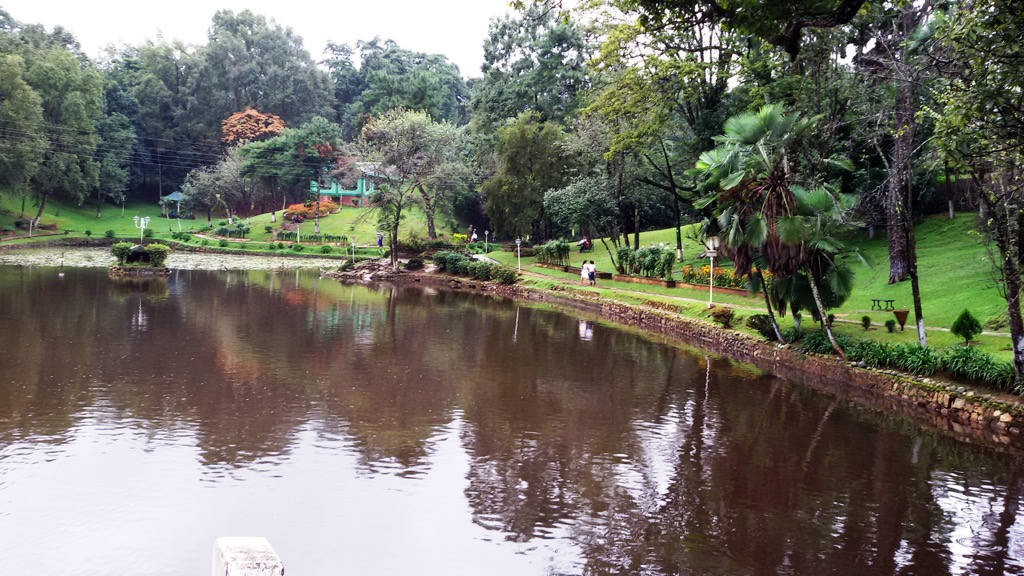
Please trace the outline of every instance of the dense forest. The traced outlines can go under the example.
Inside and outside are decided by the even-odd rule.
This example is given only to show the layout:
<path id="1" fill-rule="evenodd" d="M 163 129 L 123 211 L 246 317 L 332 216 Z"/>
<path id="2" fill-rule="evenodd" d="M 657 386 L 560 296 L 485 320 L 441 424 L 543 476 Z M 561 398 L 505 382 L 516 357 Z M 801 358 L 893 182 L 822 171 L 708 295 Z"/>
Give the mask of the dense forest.
<path id="1" fill-rule="evenodd" d="M 109 49 L 99 61 L 88 59 L 68 30 L 23 23 L 0 9 L 0 185 L 43 210 L 49 197 L 102 206 L 128 200 L 155 201 L 179 189 L 193 210 L 253 214 L 311 198 L 310 182 L 350 182 L 363 173 L 378 177 L 382 227 L 396 241 L 402 211 L 413 204 L 424 209 L 433 236 L 435 214 L 450 214 L 493 230 L 500 238 L 590 236 L 637 248 L 639 231 L 703 221 L 702 234 L 724 238 L 722 248 L 741 271 L 793 279 L 791 301 L 806 287 L 821 311 L 844 287 L 839 223 L 888 236 L 890 282 L 916 281 L 914 219 L 923 213 L 968 208 L 981 213 L 981 228 L 1000 252 L 1019 373 L 1024 373 L 1024 323 L 1020 314 L 1024 128 L 1024 55 L 1018 35 L 1024 16 L 1011 0 L 796 0 L 592 0 L 570 8 L 557 0 L 519 0 L 514 13 L 490 22 L 479 76 L 467 77 L 444 55 L 418 53 L 381 38 L 330 46 L 315 58 L 292 31 L 249 11 L 216 13 L 204 46 L 158 41 Z M 914 303 L 922 345 L 925 340 L 919 302 Z"/>

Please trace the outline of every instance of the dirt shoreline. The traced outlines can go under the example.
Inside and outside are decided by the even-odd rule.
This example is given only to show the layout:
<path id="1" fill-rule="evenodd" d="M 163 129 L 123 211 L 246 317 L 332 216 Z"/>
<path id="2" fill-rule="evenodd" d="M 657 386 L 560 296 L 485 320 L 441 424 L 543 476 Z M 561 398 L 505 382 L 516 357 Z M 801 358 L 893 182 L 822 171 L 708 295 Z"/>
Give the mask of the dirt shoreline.
<path id="1" fill-rule="evenodd" d="M 545 303 L 586 312 L 607 320 L 667 338 L 675 343 L 695 346 L 734 360 L 750 364 L 768 373 L 807 385 L 861 405 L 909 418 L 923 426 L 967 442 L 984 445 L 1024 455 L 1024 400 L 1016 396 L 989 392 L 933 377 L 917 377 L 892 370 L 866 368 L 828 356 L 806 354 L 787 346 L 782 346 L 712 324 L 681 317 L 652 303 L 652 306 L 629 305 L 604 299 L 597 295 L 505 285 L 429 273 L 407 273 L 393 276 L 386 281 L 400 283 L 424 283 L 464 291 L 481 292 L 512 299 Z"/>

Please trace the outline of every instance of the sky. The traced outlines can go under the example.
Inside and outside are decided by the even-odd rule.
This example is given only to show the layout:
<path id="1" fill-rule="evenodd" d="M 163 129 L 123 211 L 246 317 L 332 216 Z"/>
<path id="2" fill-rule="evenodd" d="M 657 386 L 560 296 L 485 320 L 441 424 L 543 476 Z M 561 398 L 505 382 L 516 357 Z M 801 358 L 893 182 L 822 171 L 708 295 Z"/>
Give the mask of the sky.
<path id="1" fill-rule="evenodd" d="M 291 29 L 303 38 L 304 46 L 315 60 L 321 60 L 328 41 L 353 45 L 358 40 L 370 40 L 375 36 L 396 41 L 400 47 L 420 52 L 443 54 L 456 64 L 464 77 L 478 77 L 483 59 L 483 44 L 490 18 L 509 13 L 508 0 L 336 0 L 325 2 L 312 2 L 301 0 L 183 0 L 152 2 L 133 0 L 0 0 L 0 6 L 19 22 L 44 25 L 48 30 L 59 24 L 73 33 L 88 56 L 98 58 L 104 45 L 125 43 L 136 45 L 160 35 L 166 40 L 179 39 L 191 44 L 205 44 L 209 27 L 215 12 L 224 9 L 240 12 L 249 9 Z"/>

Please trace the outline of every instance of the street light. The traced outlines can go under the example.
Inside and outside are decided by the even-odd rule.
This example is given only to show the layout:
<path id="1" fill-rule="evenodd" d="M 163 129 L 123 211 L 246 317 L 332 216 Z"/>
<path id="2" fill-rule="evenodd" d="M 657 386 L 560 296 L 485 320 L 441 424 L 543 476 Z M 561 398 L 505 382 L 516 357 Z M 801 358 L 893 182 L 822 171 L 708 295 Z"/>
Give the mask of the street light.
<path id="1" fill-rule="evenodd" d="M 489 253 L 488 248 L 488 244 L 489 230 L 485 230 L 485 255 Z"/>
<path id="2" fill-rule="evenodd" d="M 720 238 L 717 236 L 709 236 L 704 239 L 704 244 L 706 248 L 706 253 L 710 259 L 709 288 L 709 301 L 708 308 L 713 308 L 713 294 L 714 272 L 714 259 L 720 244 Z"/>
<path id="3" fill-rule="evenodd" d="M 148 226 L 150 219 L 148 216 L 140 218 L 139 216 L 135 216 L 134 218 L 135 227 L 140 229 L 140 244 L 144 243 L 144 229 Z"/>
<path id="4" fill-rule="evenodd" d="M 518 266 L 518 270 L 521 272 L 521 252 L 520 248 L 521 244 L 521 239 L 517 237 L 516 242 L 516 246 Z"/>

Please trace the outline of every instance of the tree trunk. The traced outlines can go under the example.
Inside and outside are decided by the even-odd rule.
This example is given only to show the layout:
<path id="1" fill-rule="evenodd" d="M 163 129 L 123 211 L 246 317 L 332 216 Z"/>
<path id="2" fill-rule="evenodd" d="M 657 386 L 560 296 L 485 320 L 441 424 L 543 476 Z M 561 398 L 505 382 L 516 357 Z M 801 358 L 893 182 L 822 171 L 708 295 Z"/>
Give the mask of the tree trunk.
<path id="1" fill-rule="evenodd" d="M 316 235 L 320 234 L 319 218 L 320 206 L 320 196 L 317 192 L 315 207 L 314 220 L 314 231 Z"/>
<path id="2" fill-rule="evenodd" d="M 820 319 L 826 318 L 825 308 L 824 308 L 817 283 L 812 274 L 808 273 L 807 278 L 817 307 Z M 827 321 L 822 324 L 829 340 L 840 359 L 845 361 L 845 353 L 836 340 L 831 327 Z"/>
<path id="3" fill-rule="evenodd" d="M 899 77 L 897 81 L 896 118 L 896 131 L 889 168 L 886 204 L 886 217 L 888 233 L 888 250 L 890 271 L 889 285 L 907 280 L 910 265 L 905 227 L 909 225 L 910 216 L 906 200 L 908 196 L 911 173 L 911 157 L 914 137 L 912 89 L 907 79 Z M 903 76 L 898 72 L 906 72 L 898 67 L 897 76 Z"/>
<path id="4" fill-rule="evenodd" d="M 992 211 L 999 211 L 1003 212 L 999 217 L 1003 228 L 997 232 L 997 242 L 1001 251 L 1003 280 L 1005 287 L 1005 299 L 1007 304 L 1008 320 L 1013 349 L 1014 387 L 1021 386 L 1024 381 L 1024 319 L 1021 312 L 1020 298 L 1022 286 L 1020 265 L 1019 222 L 1018 206 L 1013 202 L 1004 202 Z"/>
<path id="5" fill-rule="evenodd" d="M 770 300 L 767 287 L 762 273 L 760 269 L 755 268 L 758 280 L 760 284 L 766 307 L 769 318 L 778 342 L 785 343 L 779 327 Z"/>
<path id="6" fill-rule="evenodd" d="M 46 203 L 49 194 L 40 194 L 41 199 L 39 207 L 36 215 L 34 219 L 31 223 L 30 228 L 38 228 Z"/>
<path id="7" fill-rule="evenodd" d="M 640 232 L 640 207 L 638 202 L 634 210 L 634 250 L 638 250 L 640 246 L 639 236 Z"/>
<path id="8" fill-rule="evenodd" d="M 675 231 L 677 256 L 681 261 L 682 255 L 682 245 L 681 222 L 681 211 L 680 202 L 678 194 L 673 194 L 675 223 Z"/>
<path id="9" fill-rule="evenodd" d="M 398 260 L 397 251 L 399 227 L 400 223 L 401 209 L 397 208 L 389 233 L 389 249 L 391 266 L 393 271 L 398 272 Z"/>
<path id="10" fill-rule="evenodd" d="M 422 201 L 422 206 L 425 216 L 428 235 L 429 240 L 437 240 L 437 235 L 435 225 L 435 203 L 433 200 L 425 190 L 423 186 L 418 187 Z M 470 237 L 472 233 L 472 230 L 470 230 Z"/>

